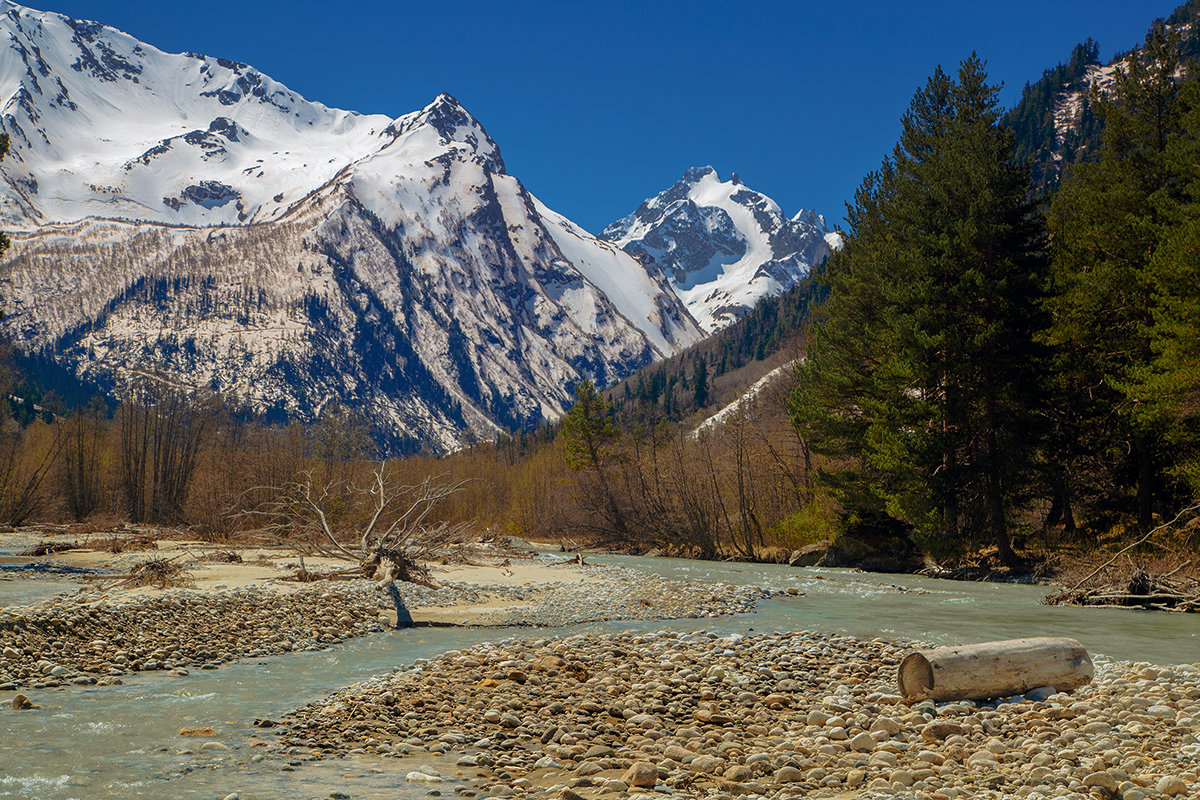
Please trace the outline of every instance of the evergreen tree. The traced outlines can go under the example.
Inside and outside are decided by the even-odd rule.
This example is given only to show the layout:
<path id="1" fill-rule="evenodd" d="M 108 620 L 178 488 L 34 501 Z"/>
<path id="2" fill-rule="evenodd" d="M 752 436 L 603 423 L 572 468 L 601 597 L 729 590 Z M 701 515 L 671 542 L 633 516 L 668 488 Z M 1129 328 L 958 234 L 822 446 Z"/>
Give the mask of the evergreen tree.
<path id="1" fill-rule="evenodd" d="M 902 120 L 902 136 L 891 157 L 865 179 L 847 213 L 851 233 L 843 250 L 830 258 L 820 279 L 830 295 L 814 328 L 791 404 L 793 419 L 814 451 L 834 456 L 838 465 L 818 475 L 836 493 L 851 520 L 890 517 L 911 524 L 927 547 L 944 552 L 962 549 L 974 534 L 997 545 L 1001 559 L 1012 562 L 1009 511 L 1026 490 L 1037 443 L 1034 409 L 1041 352 L 1034 337 L 1042 324 L 1039 307 L 1046 277 L 1040 230 L 1027 199 L 1029 169 L 1013 164 L 1014 134 L 998 125 L 997 87 L 988 85 L 983 61 L 973 55 L 961 64 L 955 81 L 939 68 L 915 97 Z"/>
<path id="2" fill-rule="evenodd" d="M 0 162 L 4 162 L 3 161 L 9 151 L 10 141 L 8 134 L 0 134 Z M 6 252 L 11 243 L 7 235 L 0 231 L 0 257 Z M 0 312 L 0 319 L 3 315 L 3 312 Z"/>
<path id="3" fill-rule="evenodd" d="M 1155 343 L 1174 324 L 1165 318 L 1156 327 L 1156 312 L 1167 313 L 1159 295 L 1176 293 L 1167 284 L 1178 278 L 1173 259 L 1159 252 L 1184 220 L 1183 194 L 1194 165 L 1180 152 L 1185 110 L 1176 76 L 1180 63 L 1179 37 L 1159 22 L 1148 34 L 1145 47 L 1116 74 L 1114 95 L 1097 103 L 1107 129 L 1099 162 L 1075 167 L 1051 206 L 1050 220 L 1054 244 L 1054 296 L 1048 305 L 1055 319 L 1049 341 L 1057 347 L 1057 370 L 1063 377 L 1063 390 L 1054 394 L 1060 417 L 1072 423 L 1074 431 L 1059 438 L 1077 441 L 1083 466 L 1069 491 L 1090 495 L 1093 508 L 1126 508 L 1119 495 L 1128 489 L 1139 529 L 1147 531 L 1163 502 L 1171 456 L 1163 444 L 1169 422 L 1158 402 L 1147 403 L 1148 392 L 1165 373 L 1151 381 L 1162 342 Z M 1176 256 L 1186 260 L 1188 247 L 1185 233 L 1173 245 Z"/>
<path id="4" fill-rule="evenodd" d="M 706 360 L 701 356 L 697 361 L 693 374 L 693 399 L 694 405 L 697 409 L 701 409 L 707 404 L 709 391 L 708 388 L 708 373 Z"/>
<path id="5" fill-rule="evenodd" d="M 609 464 L 620 435 L 612 419 L 612 407 L 600 394 L 590 380 L 586 379 L 576 387 L 576 401 L 564 419 L 561 430 L 567 464 L 573 470 L 587 472 L 594 478 L 609 526 L 621 540 L 630 540 L 631 533 L 609 475 Z"/>

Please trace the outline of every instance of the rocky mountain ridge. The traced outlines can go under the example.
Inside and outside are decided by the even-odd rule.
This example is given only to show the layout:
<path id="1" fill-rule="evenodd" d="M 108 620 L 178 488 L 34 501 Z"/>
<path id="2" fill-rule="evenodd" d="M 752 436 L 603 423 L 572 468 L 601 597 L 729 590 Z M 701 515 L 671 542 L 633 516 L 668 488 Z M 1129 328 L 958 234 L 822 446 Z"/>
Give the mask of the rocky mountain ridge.
<path id="1" fill-rule="evenodd" d="M 444 450 L 560 415 L 570 403 L 572 385 L 587 377 L 602 384 L 700 340 L 702 332 L 663 275 L 549 210 L 506 170 L 498 146 L 462 105 L 445 93 L 418 112 L 393 119 L 332 109 L 308 101 L 245 64 L 191 54 L 167 54 L 112 28 L 7 3 L 0 4 L 0 29 L 8 40 L 0 62 L 0 125 L 12 141 L 0 188 L 0 224 L 13 231 L 14 248 L 0 268 L 4 331 L 21 351 L 52 357 L 81 377 L 120 387 L 140 378 L 188 390 L 206 389 L 236 398 L 258 412 L 310 420 L 331 402 L 358 407 L 395 450 Z"/>
<path id="2" fill-rule="evenodd" d="M 778 296 L 797 284 L 833 249 L 841 246 L 841 236 L 828 228 L 822 215 L 803 209 L 789 219 L 773 199 L 742 184 L 736 173 L 723 182 L 713 167 L 692 167 L 670 188 L 643 202 L 632 214 L 607 226 L 600 237 L 662 270 L 704 329 L 710 333 L 728 325 L 745 315 L 761 298 Z"/>

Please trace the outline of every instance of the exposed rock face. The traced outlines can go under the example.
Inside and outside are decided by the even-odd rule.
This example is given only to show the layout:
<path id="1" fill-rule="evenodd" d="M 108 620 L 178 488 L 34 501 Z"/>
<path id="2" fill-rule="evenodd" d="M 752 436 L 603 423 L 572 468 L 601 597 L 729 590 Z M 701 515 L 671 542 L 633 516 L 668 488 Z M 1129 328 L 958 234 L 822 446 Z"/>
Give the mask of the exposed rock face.
<path id="1" fill-rule="evenodd" d="M 361 115 L 312 103 L 244 64 L 190 54 L 168 55 L 115 29 L 4 3 L 0 22 L 9 46 L 0 62 L 0 125 L 13 141 L 0 190 L 0 225 L 16 232 L 9 260 L 0 267 L 4 328 L 21 350 L 47 355 L 83 377 L 120 389 L 134 376 L 153 375 L 173 386 L 215 390 L 277 417 L 312 419 L 331 401 L 358 407 L 396 448 L 444 450 L 561 414 L 582 378 L 605 382 L 698 341 L 702 333 L 665 278 L 542 205 L 506 168 L 497 145 L 477 121 L 449 94 L 401 118 Z"/>
<path id="2" fill-rule="evenodd" d="M 780 294 L 793 286 L 825 258 L 830 248 L 840 247 L 841 235 L 829 231 L 822 216 L 804 209 L 789 219 L 772 199 L 741 184 L 736 174 L 728 181 L 721 181 L 713 167 L 691 168 L 675 185 L 642 203 L 634 213 L 608 226 L 600 236 L 662 270 L 705 330 L 714 331 L 737 320 L 761 298 Z"/>
<path id="3" fill-rule="evenodd" d="M 828 547 L 816 563 L 817 566 L 838 567 L 856 567 L 866 571 L 892 573 L 912 573 L 924 567 L 924 557 L 912 539 L 908 530 L 900 523 L 888 521 L 893 524 L 861 524 L 841 533 Z"/>

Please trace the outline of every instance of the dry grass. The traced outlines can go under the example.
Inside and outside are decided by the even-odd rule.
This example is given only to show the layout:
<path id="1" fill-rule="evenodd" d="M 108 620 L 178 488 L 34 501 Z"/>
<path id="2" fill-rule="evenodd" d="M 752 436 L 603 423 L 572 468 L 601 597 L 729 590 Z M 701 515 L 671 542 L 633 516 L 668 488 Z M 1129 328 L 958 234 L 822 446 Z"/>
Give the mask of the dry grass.
<path id="1" fill-rule="evenodd" d="M 114 534 L 105 538 L 94 539 L 88 542 L 87 546 L 95 551 L 117 554 L 125 552 L 140 552 L 159 549 L 155 536 L 147 534 L 125 535 Z"/>
<path id="2" fill-rule="evenodd" d="M 129 587 L 140 587 L 151 586 L 161 589 L 165 589 L 169 587 L 186 587 L 192 585 L 188 572 L 177 563 L 170 559 L 158 558 L 143 562 L 135 567 L 127 577 L 123 579 L 122 585 Z"/>

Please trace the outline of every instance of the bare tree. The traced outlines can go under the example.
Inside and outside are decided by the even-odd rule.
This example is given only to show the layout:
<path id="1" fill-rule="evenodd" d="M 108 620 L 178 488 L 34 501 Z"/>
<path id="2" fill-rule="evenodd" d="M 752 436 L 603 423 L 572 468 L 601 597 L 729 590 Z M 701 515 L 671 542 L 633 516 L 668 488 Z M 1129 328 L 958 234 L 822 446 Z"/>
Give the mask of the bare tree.
<path id="1" fill-rule="evenodd" d="M 468 481 L 447 482 L 444 475 L 428 476 L 414 485 L 397 485 L 385 461 L 373 472 L 371 485 L 365 488 L 337 480 L 318 482 L 310 469 L 300 473 L 297 479 L 273 490 L 275 498 L 242 515 L 260 520 L 259 533 L 270 542 L 289 546 L 299 553 L 301 572 L 305 572 L 304 555 L 316 555 L 355 563 L 353 570 L 371 575 L 389 594 L 397 611 L 397 627 L 412 622 L 394 582 L 399 580 L 439 588 L 422 562 L 448 554 L 452 547 L 465 539 L 473 526 L 470 522 L 435 521 L 433 515 L 438 505 L 461 490 Z"/>
<path id="2" fill-rule="evenodd" d="M 173 390 L 161 382 L 148 381 L 134 388 L 134 398 L 123 403 L 118 416 L 120 437 L 119 460 L 121 484 L 131 518 L 135 522 L 175 522 L 182 517 L 200 446 L 217 417 L 211 402 Z"/>
<path id="3" fill-rule="evenodd" d="M 82 521 L 101 506 L 103 491 L 101 457 L 104 431 L 104 407 L 100 399 L 96 399 L 85 409 L 78 409 L 64 424 L 66 428 L 62 476 L 63 489 L 68 511 L 75 520 Z"/>
<path id="4" fill-rule="evenodd" d="M 37 421 L 25 430 L 0 433 L 0 522 L 17 527 L 46 508 L 47 497 L 41 486 L 53 470 L 63 446 L 61 426 L 47 426 Z"/>

